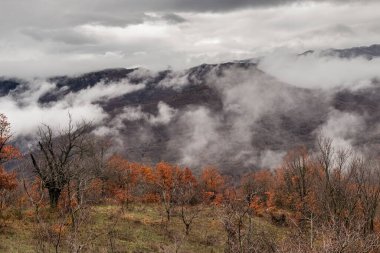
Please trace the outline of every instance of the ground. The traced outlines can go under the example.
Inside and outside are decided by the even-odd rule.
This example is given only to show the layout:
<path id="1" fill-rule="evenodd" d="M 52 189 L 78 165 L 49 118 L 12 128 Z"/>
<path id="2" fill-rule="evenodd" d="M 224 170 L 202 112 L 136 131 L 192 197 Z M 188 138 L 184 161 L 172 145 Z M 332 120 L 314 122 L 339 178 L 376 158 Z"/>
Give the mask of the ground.
<path id="1" fill-rule="evenodd" d="M 179 248 L 177 252 L 190 253 L 204 253 L 223 252 L 226 238 L 223 228 L 218 217 L 218 207 L 204 207 L 201 212 L 198 218 L 195 220 L 189 235 L 185 237 L 184 226 L 179 216 L 175 214 L 168 226 L 163 217 L 163 211 L 159 205 L 133 205 L 125 208 L 122 213 L 120 207 L 111 205 L 106 206 L 95 206 L 91 211 L 91 221 L 89 227 L 89 231 L 85 233 L 87 246 L 84 248 L 84 252 L 127 252 L 134 253 L 157 252 L 176 252 L 176 248 Z M 36 240 L 36 226 L 32 217 L 27 216 L 28 211 L 25 211 L 9 218 L 5 226 L 0 232 L 0 252 L 10 252 L 25 253 L 38 252 Z M 264 218 L 255 218 L 255 222 L 256 226 L 264 227 L 275 235 L 281 234 L 283 229 L 274 226 Z M 55 252 L 52 248 L 47 252 Z M 66 252 L 65 249 L 58 252 Z"/>

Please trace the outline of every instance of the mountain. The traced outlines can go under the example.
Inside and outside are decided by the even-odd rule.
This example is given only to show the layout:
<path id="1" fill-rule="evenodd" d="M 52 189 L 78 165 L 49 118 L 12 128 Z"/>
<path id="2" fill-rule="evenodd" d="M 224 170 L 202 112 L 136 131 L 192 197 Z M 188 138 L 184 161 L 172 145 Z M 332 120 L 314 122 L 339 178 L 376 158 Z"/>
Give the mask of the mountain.
<path id="1" fill-rule="evenodd" d="M 351 58 L 362 57 L 371 60 L 375 58 L 380 57 L 380 44 L 373 44 L 375 45 L 368 46 L 356 47 L 344 49 L 330 49 L 319 51 L 319 53 L 323 56 L 336 56 L 342 58 L 353 59 Z M 317 51 L 311 50 L 309 50 L 299 55 L 307 55 L 315 52 Z"/>
<path id="2" fill-rule="evenodd" d="M 369 60 L 378 57 L 380 57 L 380 45 L 376 44 L 368 47 L 357 47 L 346 49 L 335 49 L 327 50 L 326 53 L 329 54 L 335 54 L 342 58 L 348 58 L 363 57 L 369 59 Z"/>
<path id="3" fill-rule="evenodd" d="M 248 60 L 216 64 L 205 64 L 181 71 L 167 70 L 156 72 L 140 68 L 130 69 L 108 69 L 76 76 L 62 76 L 41 80 L 0 79 L 0 101 L 6 99 L 13 101 L 19 106 L 39 108 L 45 112 L 60 107 L 89 107 L 102 114 L 101 120 L 96 121 L 97 128 L 96 133 L 113 137 L 119 148 L 129 159 L 150 163 L 162 160 L 176 162 L 196 168 L 208 164 L 216 165 L 233 174 L 261 167 L 276 166 L 286 151 L 299 145 L 305 145 L 312 148 L 318 135 L 321 131 L 338 136 L 341 142 L 346 142 L 353 146 L 372 145 L 380 145 L 380 83 L 374 79 L 370 85 L 353 89 L 344 87 L 327 90 L 311 88 L 303 88 L 282 82 L 260 69 L 257 62 Z M 380 45 L 375 46 L 328 51 L 340 57 L 354 57 L 363 56 L 371 60 L 379 56 Z M 36 98 L 32 103 L 30 97 Z"/>

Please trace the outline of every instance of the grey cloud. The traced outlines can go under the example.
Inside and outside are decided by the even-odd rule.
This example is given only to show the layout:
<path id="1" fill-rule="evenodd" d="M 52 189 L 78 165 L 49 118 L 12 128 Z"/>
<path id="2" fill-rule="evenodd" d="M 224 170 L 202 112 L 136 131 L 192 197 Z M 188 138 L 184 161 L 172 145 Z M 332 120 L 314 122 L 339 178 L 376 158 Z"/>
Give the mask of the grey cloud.
<path id="1" fill-rule="evenodd" d="M 162 0 L 158 1 L 144 0 L 104 0 L 60 1 L 56 0 L 48 1 L 39 0 L 29 1 L 19 1 L 3 0 L 0 12 L 0 29 L 5 29 L 13 27 L 34 26 L 49 28 L 53 27 L 59 28 L 86 23 L 99 23 L 107 25 L 121 25 L 141 23 L 146 12 L 159 12 L 163 13 L 184 12 L 206 12 L 231 11 L 239 9 L 248 8 L 278 6 L 291 3 L 302 3 L 311 1 L 295 0 Z M 339 3 L 356 2 L 375 2 L 375 0 L 320 0 L 316 2 L 335 2 Z M 180 17 L 169 14 L 169 18 L 178 21 L 184 21 Z"/>
<path id="2" fill-rule="evenodd" d="M 351 36 L 355 34 L 355 30 L 348 25 L 340 24 L 335 24 L 337 25 L 328 26 L 322 29 L 317 29 L 305 34 L 304 36 L 313 37 L 329 35 L 330 36 Z"/>
<path id="3" fill-rule="evenodd" d="M 25 34 L 33 38 L 33 39 L 41 41 L 48 40 L 56 42 L 69 44 L 74 45 L 78 45 L 95 44 L 96 42 L 95 40 L 76 31 L 72 29 L 46 29 L 44 30 L 36 28 L 28 28 L 21 31 Z"/>
<path id="4" fill-rule="evenodd" d="M 183 69 L 203 63 L 214 63 L 263 56 L 279 48 L 284 48 L 298 52 L 329 47 L 341 48 L 374 44 L 380 40 L 380 34 L 376 32 L 376 25 L 380 22 L 377 12 L 380 5 L 377 1 L 365 1 L 365 4 L 352 4 L 359 1 L 341 1 L 337 0 L 315 1 L 311 4 L 295 0 L 250 1 L 246 0 L 163 0 L 159 1 L 143 0 L 104 0 L 62 1 L 52 0 L 16 1 L 4 0 L 1 5 L 0 14 L 0 75 L 13 76 L 42 76 L 60 74 L 69 74 L 113 67 L 128 67 L 143 66 L 153 70 L 163 69 L 170 65 L 175 69 Z M 337 6 L 330 3 L 343 3 Z"/>
<path id="5" fill-rule="evenodd" d="M 255 7 L 272 6 L 281 5 L 293 2 L 301 2 L 298 0 L 197 0 L 189 1 L 183 0 L 181 1 L 171 1 L 171 3 L 175 8 L 188 10 L 195 11 L 227 11 L 241 8 L 250 7 Z"/>
<path id="6" fill-rule="evenodd" d="M 292 84 L 300 87 L 316 89 L 323 89 L 340 88 L 344 87 L 352 89 L 356 89 L 371 85 L 373 79 L 379 79 L 380 59 L 376 58 L 371 61 L 361 57 L 350 59 L 344 59 L 332 56 L 321 56 L 319 51 L 311 54 L 300 56 L 279 53 L 265 56 L 259 64 L 259 68 L 275 77 L 283 82 Z"/>
<path id="7" fill-rule="evenodd" d="M 134 12 L 127 9 L 120 13 L 114 12 L 107 12 L 100 10 L 96 10 L 91 11 L 87 11 L 83 10 L 77 12 L 67 13 L 62 18 L 71 22 L 67 25 L 74 25 L 90 23 L 99 24 L 110 26 L 119 26 L 121 27 L 130 24 L 138 24 L 144 22 L 144 14 L 141 12 Z"/>
<path id="8" fill-rule="evenodd" d="M 164 14 L 156 13 L 144 13 L 143 17 L 143 21 L 154 22 L 158 22 L 163 21 L 169 24 L 176 25 L 174 24 L 179 24 L 187 22 L 188 20 L 181 16 L 181 15 L 173 13 L 162 13 Z"/>
<path id="9" fill-rule="evenodd" d="M 343 24 L 339 24 L 332 27 L 331 31 L 334 32 L 345 34 L 354 34 L 354 32 L 352 28 Z"/>
<path id="10" fill-rule="evenodd" d="M 176 24 L 181 23 L 187 22 L 187 20 L 181 16 L 177 14 L 171 13 L 167 14 L 166 14 L 162 16 L 163 19 L 170 23 Z"/>
<path id="11" fill-rule="evenodd" d="M 119 0 L 112 0 L 107 2 L 110 4 L 106 4 L 100 0 L 97 0 L 95 5 L 101 6 L 101 7 L 106 9 L 119 8 L 128 8 L 139 11 L 168 11 L 191 12 L 223 12 L 252 7 L 252 8 L 277 6 L 294 3 L 299 3 L 312 2 L 309 0 L 162 0 L 158 1 L 144 0 L 129 0 L 125 1 Z M 369 2 L 366 0 L 317 0 L 317 2 L 347 3 L 352 2 Z M 372 2 L 377 0 L 368 0 Z"/>

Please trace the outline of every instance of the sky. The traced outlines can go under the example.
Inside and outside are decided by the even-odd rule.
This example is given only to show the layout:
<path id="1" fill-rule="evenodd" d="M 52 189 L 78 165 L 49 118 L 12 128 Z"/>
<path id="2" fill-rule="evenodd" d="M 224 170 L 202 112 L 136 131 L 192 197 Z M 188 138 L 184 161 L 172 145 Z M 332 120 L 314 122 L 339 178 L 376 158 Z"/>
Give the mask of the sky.
<path id="1" fill-rule="evenodd" d="M 119 67 L 142 67 L 154 70 L 159 70 L 168 68 L 183 69 L 204 63 L 212 63 L 253 58 L 275 54 L 283 51 L 299 53 L 311 49 L 342 48 L 375 44 L 380 41 L 380 1 L 372 0 L 322 0 L 318 1 L 284 0 L 80 0 L 0 0 L 0 76 L 31 77 L 42 77 L 66 74 L 76 74 L 101 69 Z"/>

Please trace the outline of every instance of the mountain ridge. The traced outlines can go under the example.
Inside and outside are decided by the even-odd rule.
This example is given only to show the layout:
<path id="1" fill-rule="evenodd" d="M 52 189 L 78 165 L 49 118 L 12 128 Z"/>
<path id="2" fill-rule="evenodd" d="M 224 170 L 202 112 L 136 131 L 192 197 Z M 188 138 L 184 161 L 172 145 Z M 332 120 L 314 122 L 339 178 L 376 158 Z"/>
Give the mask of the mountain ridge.
<path id="1" fill-rule="evenodd" d="M 212 164 L 232 173 L 240 173 L 254 168 L 274 166 L 289 149 L 302 145 L 312 148 L 320 131 L 334 131 L 347 121 L 358 129 L 350 131 L 341 130 L 339 137 L 355 146 L 359 146 L 365 143 L 380 145 L 379 131 L 375 126 L 380 124 L 380 88 L 376 80 L 369 87 L 354 89 L 342 88 L 327 92 L 322 90 L 297 87 L 277 80 L 260 69 L 256 63 L 248 60 L 218 64 L 204 64 L 182 71 L 166 70 L 155 72 L 140 68 L 128 69 L 120 68 L 97 71 L 71 77 L 63 76 L 48 78 L 49 88 L 37 95 L 36 106 L 48 109 L 63 101 L 80 100 L 86 103 L 87 94 L 104 93 L 91 98 L 87 103 L 102 110 L 107 117 L 97 124 L 100 133 L 117 139 L 121 151 L 128 159 L 150 163 L 162 160 L 176 162 L 198 168 L 203 165 Z M 0 79 L 0 98 L 5 97 L 17 99 L 24 96 L 33 85 L 17 79 Z M 372 49 L 376 58 L 378 46 L 371 46 L 364 50 L 351 49 L 365 55 Z M 341 53 L 342 58 L 355 53 Z"/>

